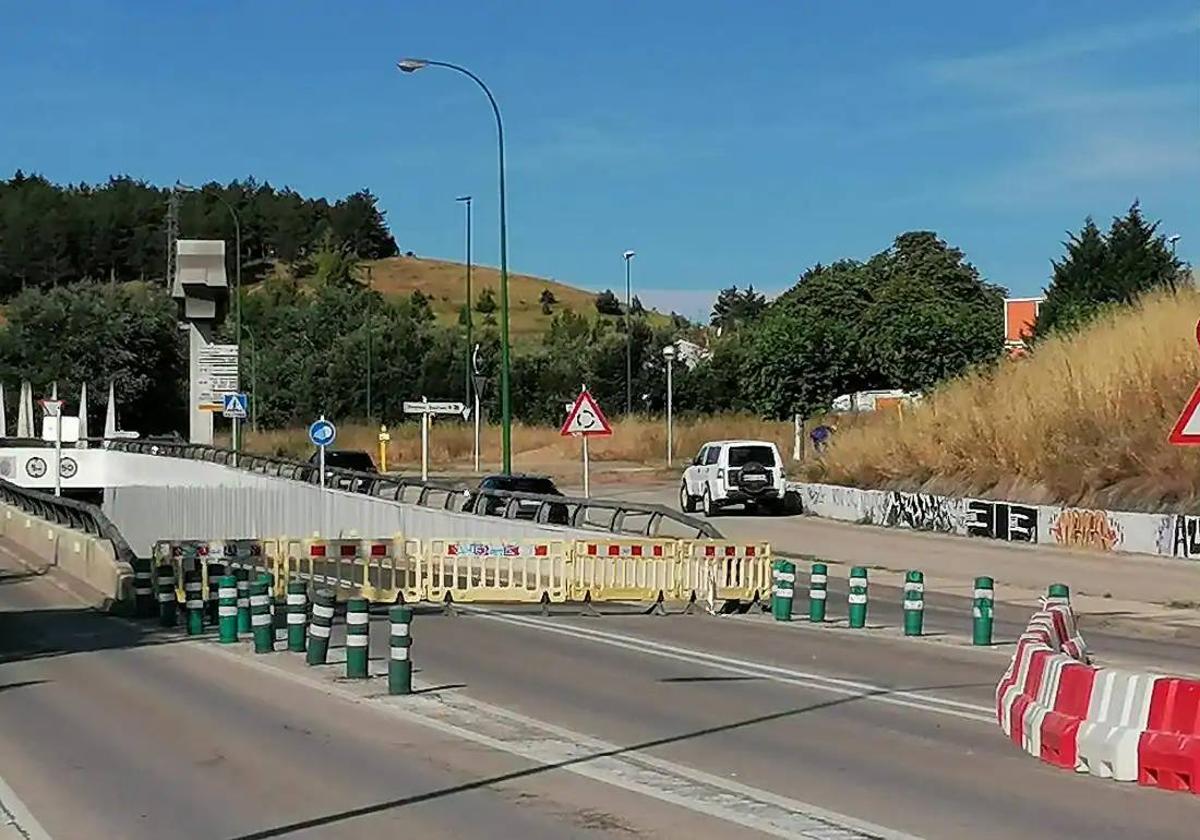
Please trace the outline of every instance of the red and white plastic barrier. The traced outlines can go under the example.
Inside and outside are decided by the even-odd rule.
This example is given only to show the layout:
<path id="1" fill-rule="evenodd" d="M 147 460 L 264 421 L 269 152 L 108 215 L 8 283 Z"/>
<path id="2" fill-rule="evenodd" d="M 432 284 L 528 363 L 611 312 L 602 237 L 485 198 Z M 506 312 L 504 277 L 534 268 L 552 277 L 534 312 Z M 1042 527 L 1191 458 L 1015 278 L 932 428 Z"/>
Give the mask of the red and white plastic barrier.
<path id="1" fill-rule="evenodd" d="M 1004 733 L 1027 752 L 1052 765 L 1115 780 L 1200 794 L 1200 681 L 1091 666 L 1069 605 L 1054 603 L 1035 613 L 1017 644 L 1016 653 L 996 689 L 997 719 Z"/>

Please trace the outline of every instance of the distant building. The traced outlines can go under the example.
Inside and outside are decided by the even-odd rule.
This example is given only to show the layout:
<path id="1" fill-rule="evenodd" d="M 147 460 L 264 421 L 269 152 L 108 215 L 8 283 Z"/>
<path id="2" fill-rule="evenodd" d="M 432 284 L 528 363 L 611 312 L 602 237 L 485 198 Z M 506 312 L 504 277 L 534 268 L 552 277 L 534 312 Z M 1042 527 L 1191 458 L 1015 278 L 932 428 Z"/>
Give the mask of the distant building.
<path id="1" fill-rule="evenodd" d="M 711 358 L 711 350 L 699 344 L 682 339 L 677 339 L 674 343 L 678 360 L 684 364 L 688 370 L 692 369 L 701 361 Z"/>
<path id="2" fill-rule="evenodd" d="M 1045 297 L 1033 297 L 1031 298 L 1006 298 L 1004 302 L 1005 332 L 1005 347 L 1009 355 L 1015 357 L 1023 355 L 1027 350 L 1026 338 L 1031 334 Z"/>

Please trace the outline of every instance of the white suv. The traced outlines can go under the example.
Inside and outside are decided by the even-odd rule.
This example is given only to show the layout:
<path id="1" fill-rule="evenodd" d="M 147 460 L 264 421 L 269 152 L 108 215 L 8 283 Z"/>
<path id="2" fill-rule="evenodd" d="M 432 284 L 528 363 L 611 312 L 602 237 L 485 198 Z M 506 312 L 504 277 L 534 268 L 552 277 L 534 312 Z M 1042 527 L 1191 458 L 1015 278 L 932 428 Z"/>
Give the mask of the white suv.
<path id="1" fill-rule="evenodd" d="M 679 493 L 680 509 L 688 514 L 702 508 L 704 516 L 715 516 L 723 506 L 742 504 L 747 511 L 763 508 L 774 514 L 784 509 L 786 494 L 782 457 L 774 443 L 764 441 L 738 440 L 710 442 L 704 445 L 684 473 Z"/>

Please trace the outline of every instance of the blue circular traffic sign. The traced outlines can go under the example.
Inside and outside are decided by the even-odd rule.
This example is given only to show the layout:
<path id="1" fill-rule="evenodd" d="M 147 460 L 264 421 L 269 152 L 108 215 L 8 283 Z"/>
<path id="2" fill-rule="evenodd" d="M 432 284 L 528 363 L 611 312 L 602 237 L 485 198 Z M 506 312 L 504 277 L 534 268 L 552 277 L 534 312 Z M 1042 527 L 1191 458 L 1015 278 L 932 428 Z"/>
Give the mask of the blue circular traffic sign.
<path id="1" fill-rule="evenodd" d="M 327 447 L 331 445 L 336 438 L 336 428 L 333 423 L 323 418 L 321 418 L 313 423 L 309 428 L 309 437 L 311 442 L 318 447 Z"/>

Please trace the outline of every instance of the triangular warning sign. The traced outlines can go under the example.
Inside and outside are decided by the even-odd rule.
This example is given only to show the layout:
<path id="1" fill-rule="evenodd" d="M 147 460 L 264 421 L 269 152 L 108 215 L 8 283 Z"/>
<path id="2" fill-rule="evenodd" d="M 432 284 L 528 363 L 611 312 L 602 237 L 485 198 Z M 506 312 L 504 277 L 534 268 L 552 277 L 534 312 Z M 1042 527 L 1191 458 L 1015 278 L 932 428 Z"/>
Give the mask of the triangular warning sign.
<path id="1" fill-rule="evenodd" d="M 1176 422 L 1169 436 L 1169 443 L 1176 445 L 1200 445 L 1200 385 L 1198 385 L 1186 405 Z M 1196 330 L 1197 343 L 1200 343 L 1200 322 L 1198 320 Z"/>
<path id="2" fill-rule="evenodd" d="M 612 429 L 604 414 L 590 393 L 585 389 L 580 392 L 569 412 L 566 420 L 559 433 L 564 436 L 574 435 L 599 436 L 612 435 Z"/>

